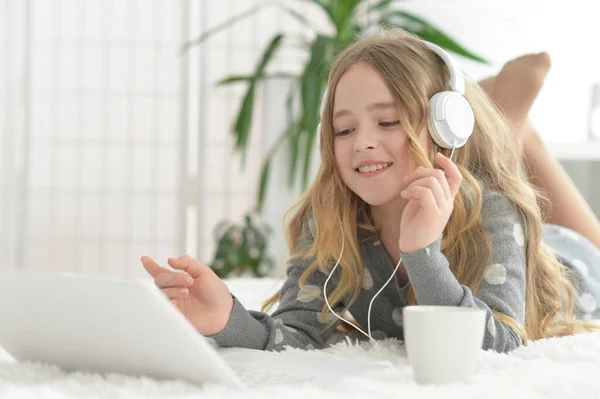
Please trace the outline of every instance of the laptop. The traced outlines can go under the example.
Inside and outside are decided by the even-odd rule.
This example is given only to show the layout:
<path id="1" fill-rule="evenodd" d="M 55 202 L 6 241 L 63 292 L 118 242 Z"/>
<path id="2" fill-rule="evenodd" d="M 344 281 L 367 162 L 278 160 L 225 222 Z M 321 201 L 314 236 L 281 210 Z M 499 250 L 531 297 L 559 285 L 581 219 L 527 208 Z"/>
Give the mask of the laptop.
<path id="1" fill-rule="evenodd" d="M 32 361 L 55 365 L 67 371 L 84 371 L 100 373 L 117 373 L 135 376 L 143 375 L 157 379 L 181 379 L 197 384 L 213 383 L 240 388 L 261 384 L 305 382 L 309 381 L 313 384 L 326 385 L 343 377 L 384 369 L 385 365 L 358 359 L 337 358 L 330 355 L 297 351 L 285 354 L 237 348 L 217 348 L 211 340 L 202 336 L 150 280 L 132 280 L 92 277 L 64 274 L 46 274 L 23 271 L 10 271 L 0 276 L 0 346 L 17 361 Z"/>

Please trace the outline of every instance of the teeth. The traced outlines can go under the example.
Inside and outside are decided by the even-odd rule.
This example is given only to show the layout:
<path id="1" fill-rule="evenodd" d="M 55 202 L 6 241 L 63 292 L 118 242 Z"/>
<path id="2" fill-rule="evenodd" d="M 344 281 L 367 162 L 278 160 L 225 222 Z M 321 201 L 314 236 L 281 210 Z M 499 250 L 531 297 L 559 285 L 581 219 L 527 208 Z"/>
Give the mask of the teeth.
<path id="1" fill-rule="evenodd" d="M 359 172 L 364 173 L 372 172 L 389 167 L 392 163 L 378 163 L 380 164 L 375 164 L 363 166 L 358 168 Z"/>

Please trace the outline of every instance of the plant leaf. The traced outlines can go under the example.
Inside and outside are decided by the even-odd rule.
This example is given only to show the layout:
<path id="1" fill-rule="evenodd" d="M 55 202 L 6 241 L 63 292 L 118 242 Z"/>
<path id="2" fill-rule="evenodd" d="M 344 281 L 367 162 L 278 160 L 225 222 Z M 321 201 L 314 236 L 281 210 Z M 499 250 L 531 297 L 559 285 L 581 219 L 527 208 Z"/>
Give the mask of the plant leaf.
<path id="1" fill-rule="evenodd" d="M 336 36 L 336 41 L 335 48 L 336 54 L 342 51 L 355 41 L 360 30 L 357 25 L 353 24 L 347 24 L 340 27 Z"/>
<path id="2" fill-rule="evenodd" d="M 266 48 L 257 67 L 254 75 L 260 77 L 272 57 L 280 46 L 283 38 L 283 34 L 276 34 L 272 39 Z"/>
<path id="3" fill-rule="evenodd" d="M 297 76 L 289 73 L 283 72 L 278 72 L 270 74 L 257 77 L 253 75 L 233 75 L 225 78 L 217 82 L 217 85 L 226 85 L 234 83 L 243 82 L 249 82 L 255 79 L 268 80 L 268 79 L 283 78 L 295 79 Z"/>
<path id="4" fill-rule="evenodd" d="M 353 25 L 349 22 L 353 19 L 352 18 L 356 13 L 357 6 L 363 2 L 360 0 L 346 0 L 342 1 L 332 1 L 329 6 L 334 23 L 339 37 L 339 33 L 343 31 L 348 25 Z"/>
<path id="5" fill-rule="evenodd" d="M 466 49 L 445 33 L 420 17 L 408 12 L 404 11 L 395 10 L 382 15 L 380 22 L 383 25 L 390 25 L 396 27 L 400 27 L 417 35 L 423 40 L 436 44 L 447 50 L 465 57 L 485 64 L 490 62 Z"/>
<path id="6" fill-rule="evenodd" d="M 257 202 L 257 208 L 259 212 L 262 212 L 263 207 L 266 194 L 266 190 L 268 183 L 270 171 L 271 161 L 271 157 L 266 157 L 263 162 L 263 166 L 262 166 L 259 186 Z"/>
<path id="7" fill-rule="evenodd" d="M 316 136 L 316 128 L 315 131 L 309 133 L 306 137 L 304 153 L 305 157 L 304 158 L 303 170 L 302 179 L 302 191 L 305 191 L 307 189 L 311 163 L 312 153 L 315 140 Z"/>
<path id="8" fill-rule="evenodd" d="M 324 55 L 327 43 L 329 39 L 323 35 L 318 35 L 311 48 L 311 52 L 309 61 L 303 73 L 301 80 L 301 88 L 302 110 L 303 118 L 305 122 L 304 128 L 310 131 L 316 129 L 319 117 L 319 111 L 322 89 L 321 63 Z"/>
<path id="9" fill-rule="evenodd" d="M 243 82 L 251 82 L 255 77 L 252 75 L 233 75 L 222 79 L 217 82 L 216 85 L 226 85 L 234 83 Z"/>
<path id="10" fill-rule="evenodd" d="M 301 129 L 298 129 L 295 133 L 291 135 L 290 140 L 290 167 L 288 181 L 288 188 L 292 188 L 294 185 L 294 177 L 296 174 L 298 162 L 300 147 Z"/>
<path id="11" fill-rule="evenodd" d="M 255 91 L 255 83 L 253 79 L 250 84 L 246 93 L 244 96 L 235 124 L 234 130 L 236 137 L 235 149 L 241 151 L 242 155 L 242 161 L 240 165 L 245 166 L 245 161 L 246 149 L 249 133 L 252 123 L 254 109 Z"/>
<path id="12" fill-rule="evenodd" d="M 273 158 L 276 154 L 279 149 L 286 140 L 296 131 L 297 127 L 297 122 L 289 124 L 285 131 L 278 137 L 276 141 L 271 147 L 264 158 L 263 162 L 263 166 L 261 171 L 261 175 L 257 199 L 257 212 L 261 213 L 264 202 L 265 196 L 265 191 L 267 187 L 269 177 L 269 173 L 270 163 Z"/>
<path id="13" fill-rule="evenodd" d="M 244 97 L 236 122 L 234 129 L 236 140 L 235 149 L 241 151 L 242 157 L 241 168 L 245 167 L 245 160 L 249 134 L 251 129 L 254 109 L 256 82 L 263 78 L 264 70 L 274 54 L 281 44 L 283 38 L 283 34 L 277 34 L 271 41 L 265 50 L 257 67 L 254 76 L 250 77 L 250 83 L 247 91 Z"/>
<path id="14" fill-rule="evenodd" d="M 294 130 L 289 132 L 290 140 L 290 156 L 291 158 L 289 166 L 290 166 L 288 181 L 288 186 L 289 188 L 293 187 L 295 173 L 297 169 L 298 151 L 299 150 L 298 141 L 302 129 L 301 126 L 300 121 L 295 120 L 294 113 L 294 101 L 298 92 L 297 89 L 297 82 L 291 85 L 286 102 L 286 110 L 288 126 L 296 126 Z"/>
<path id="15" fill-rule="evenodd" d="M 302 187 L 305 189 L 309 171 L 312 147 L 316 133 L 316 129 L 320 118 L 319 112 L 321 97 L 323 90 L 322 62 L 324 57 L 327 45 L 330 40 L 327 36 L 318 35 L 313 44 L 311 51 L 310 59 L 306 67 L 301 80 L 302 112 L 302 118 L 304 123 L 302 127 L 306 133 L 306 137 L 302 181 Z"/>

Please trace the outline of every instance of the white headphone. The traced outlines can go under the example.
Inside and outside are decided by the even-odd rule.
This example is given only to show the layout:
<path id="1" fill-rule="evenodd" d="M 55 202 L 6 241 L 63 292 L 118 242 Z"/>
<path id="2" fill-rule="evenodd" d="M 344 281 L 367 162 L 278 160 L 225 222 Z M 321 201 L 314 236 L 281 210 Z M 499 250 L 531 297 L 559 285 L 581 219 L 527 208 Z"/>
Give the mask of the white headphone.
<path id="1" fill-rule="evenodd" d="M 474 116 L 472 108 L 464 96 L 465 84 L 462 72 L 456 63 L 447 52 L 438 46 L 428 42 L 422 42 L 442 58 L 448 68 L 450 75 L 450 80 L 449 84 L 452 91 L 446 91 L 435 94 L 429 101 L 428 128 L 432 138 L 441 148 L 452 149 L 451 160 L 455 149 L 463 146 L 471 135 L 474 127 Z M 327 297 L 327 286 L 342 257 L 344 248 L 344 239 L 342 221 L 338 218 L 342 235 L 342 241 L 341 250 L 338 258 L 323 286 L 323 295 L 328 308 L 338 319 L 351 325 L 373 342 L 370 317 L 373 302 L 394 277 L 403 259 L 400 258 L 392 274 L 381 288 L 372 298 L 369 305 L 367 319 L 367 332 L 363 331 L 360 327 L 338 315 L 331 307 Z M 320 111 L 321 119 L 323 114 L 327 96 L 326 90 L 321 101 Z M 321 122 L 316 129 L 320 149 L 321 143 Z"/>
<path id="2" fill-rule="evenodd" d="M 450 74 L 449 86 L 453 90 L 436 93 L 429 101 L 428 122 L 428 130 L 433 140 L 442 148 L 453 149 L 462 147 L 472 134 L 474 125 L 474 116 L 472 108 L 464 96 L 465 84 L 461 69 L 453 58 L 442 48 L 429 42 L 423 41 L 423 43 L 438 55 L 445 62 Z M 321 119 L 323 114 L 327 97 L 327 88 L 321 100 L 320 113 Z M 321 131 L 321 122 L 316 129 L 320 149 Z"/>

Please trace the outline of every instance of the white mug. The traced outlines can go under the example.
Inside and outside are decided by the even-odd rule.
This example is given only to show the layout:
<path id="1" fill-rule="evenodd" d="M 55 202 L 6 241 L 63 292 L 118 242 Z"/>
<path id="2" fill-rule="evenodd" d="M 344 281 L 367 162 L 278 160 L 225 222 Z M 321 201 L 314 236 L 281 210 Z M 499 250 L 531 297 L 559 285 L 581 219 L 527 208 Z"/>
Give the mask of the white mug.
<path id="1" fill-rule="evenodd" d="M 403 310 L 404 337 L 408 357 L 412 367 L 415 381 L 420 384 L 444 384 L 456 382 L 467 382 L 474 369 L 481 352 L 483 340 L 486 314 L 484 310 L 460 307 L 442 306 L 416 306 L 406 306 Z"/>

